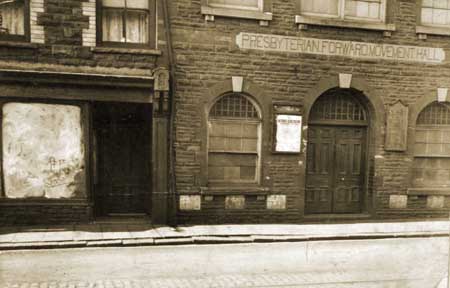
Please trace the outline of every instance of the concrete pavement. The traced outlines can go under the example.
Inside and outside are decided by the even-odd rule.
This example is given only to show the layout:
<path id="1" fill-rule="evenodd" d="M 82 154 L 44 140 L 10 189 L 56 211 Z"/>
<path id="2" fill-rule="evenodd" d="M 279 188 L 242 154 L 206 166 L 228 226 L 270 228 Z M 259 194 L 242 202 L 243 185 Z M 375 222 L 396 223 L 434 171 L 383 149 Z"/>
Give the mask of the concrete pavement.
<path id="1" fill-rule="evenodd" d="M 39 248 L 59 248 L 82 247 L 111 246 L 167 245 L 196 244 L 223 243 L 285 242 L 336 239 L 355 239 L 446 236 L 449 232 L 449 221 L 417 221 L 415 222 L 365 223 L 345 224 L 307 224 L 239 225 L 209 225 L 183 226 L 175 228 L 169 227 L 157 227 L 150 224 L 113 223 L 99 223 L 80 225 L 33 227 L 6 227 L 0 228 L 0 250 Z"/>
<path id="2" fill-rule="evenodd" d="M 443 237 L 429 237 L 425 238 L 405 238 L 350 240 L 233 244 L 227 245 L 186 245 L 170 246 L 87 248 L 39 250 L 0 251 L 0 288 L 136 288 L 159 287 L 208 288 L 291 287 L 312 287 L 339 288 L 343 287 L 428 288 L 435 288 L 446 276 L 448 256 L 448 239 Z"/>

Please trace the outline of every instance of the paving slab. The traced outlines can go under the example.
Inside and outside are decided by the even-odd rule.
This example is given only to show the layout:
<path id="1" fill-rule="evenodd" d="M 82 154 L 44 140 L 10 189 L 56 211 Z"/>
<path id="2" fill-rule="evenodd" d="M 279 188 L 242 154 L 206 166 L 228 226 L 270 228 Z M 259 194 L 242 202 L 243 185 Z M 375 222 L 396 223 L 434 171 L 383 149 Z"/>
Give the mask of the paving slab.
<path id="1" fill-rule="evenodd" d="M 139 239 L 140 238 L 154 238 L 161 237 L 161 235 L 157 233 L 153 227 L 154 226 L 148 225 L 127 225 L 128 232 L 131 234 L 131 238 Z"/>
<path id="2" fill-rule="evenodd" d="M 74 229 L 73 240 L 76 241 L 81 241 L 98 240 L 102 240 L 103 238 L 101 228 L 99 225 L 91 225 L 85 224 L 87 225 L 75 225 Z"/>
<path id="3" fill-rule="evenodd" d="M 119 225 L 105 224 L 101 224 L 100 227 L 101 227 L 102 235 L 102 239 L 106 240 L 117 239 L 128 239 L 132 238 L 131 234 L 128 231 L 127 225 Z"/>

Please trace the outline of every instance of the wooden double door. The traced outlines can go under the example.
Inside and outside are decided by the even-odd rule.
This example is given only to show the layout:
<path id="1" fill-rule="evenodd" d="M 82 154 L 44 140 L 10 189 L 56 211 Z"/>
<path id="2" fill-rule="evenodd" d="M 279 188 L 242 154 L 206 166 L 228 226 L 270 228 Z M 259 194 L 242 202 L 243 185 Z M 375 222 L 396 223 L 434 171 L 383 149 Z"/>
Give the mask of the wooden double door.
<path id="1" fill-rule="evenodd" d="M 306 213 L 360 213 L 364 202 L 365 164 L 367 129 L 365 126 L 343 126 L 321 125 L 310 125 L 308 129 L 307 164 L 305 208 Z"/>
<path id="2" fill-rule="evenodd" d="M 146 104 L 114 103 L 100 103 L 95 106 L 94 113 L 94 129 L 96 166 L 95 171 L 95 181 L 96 209 L 99 216 L 124 214 L 125 215 L 150 213 L 151 201 L 151 121 L 151 106 Z"/>

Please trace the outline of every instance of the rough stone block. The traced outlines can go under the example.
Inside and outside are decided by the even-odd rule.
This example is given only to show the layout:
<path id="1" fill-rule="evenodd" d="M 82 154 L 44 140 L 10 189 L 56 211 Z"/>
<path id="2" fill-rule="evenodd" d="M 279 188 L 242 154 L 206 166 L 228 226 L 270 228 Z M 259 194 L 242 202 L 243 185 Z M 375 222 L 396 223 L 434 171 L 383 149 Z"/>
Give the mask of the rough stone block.
<path id="1" fill-rule="evenodd" d="M 428 196 L 427 199 L 427 208 L 433 209 L 437 209 L 444 208 L 445 197 L 443 196 Z"/>
<path id="2" fill-rule="evenodd" d="M 269 195 L 267 198 L 267 209 L 276 210 L 285 210 L 286 208 L 286 195 Z"/>
<path id="3" fill-rule="evenodd" d="M 227 196 L 225 199 L 225 209 L 244 209 L 245 205 L 245 196 Z"/>
<path id="4" fill-rule="evenodd" d="M 389 208 L 394 209 L 399 209 L 406 208 L 407 206 L 407 195 L 390 195 L 389 202 Z"/>
<path id="5" fill-rule="evenodd" d="M 179 199 L 179 206 L 180 210 L 201 210 L 201 196 L 199 195 L 181 195 Z"/>

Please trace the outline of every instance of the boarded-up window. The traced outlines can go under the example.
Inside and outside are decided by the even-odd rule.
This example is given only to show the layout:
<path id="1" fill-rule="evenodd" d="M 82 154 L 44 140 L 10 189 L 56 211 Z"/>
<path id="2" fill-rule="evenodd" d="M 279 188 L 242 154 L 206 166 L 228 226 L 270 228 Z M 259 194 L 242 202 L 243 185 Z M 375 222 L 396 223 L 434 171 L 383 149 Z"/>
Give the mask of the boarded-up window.
<path id="1" fill-rule="evenodd" d="M 262 11 L 262 5 L 263 1 L 261 0 L 208 0 L 208 5 L 213 7 L 230 8 L 235 9 L 256 10 Z"/>
<path id="2" fill-rule="evenodd" d="M 115 42 L 144 44 L 149 42 L 149 20 L 150 16 L 149 5 L 149 0 L 102 0 L 102 40 L 105 42 Z"/>
<path id="3" fill-rule="evenodd" d="M 427 25 L 447 26 L 450 25 L 450 0 L 422 0 L 421 17 L 421 23 Z"/>
<path id="4" fill-rule="evenodd" d="M 25 198 L 34 197 L 57 198 L 76 198 L 85 197 L 85 172 L 84 163 L 85 155 L 83 143 L 84 142 L 81 124 L 81 109 L 76 106 L 29 103 L 8 103 L 3 106 L 3 163 L 5 195 L 9 198 Z"/>
<path id="5" fill-rule="evenodd" d="M 26 0 L 18 0 L 14 1 L 10 0 L 0 0 L 0 34 L 15 35 L 25 35 L 24 22 L 24 12 L 25 8 L 24 1 Z"/>
<path id="6" fill-rule="evenodd" d="M 256 182 L 258 177 L 260 134 L 260 127 L 261 123 L 259 114 L 254 105 L 246 96 L 238 94 L 229 94 L 219 99 L 212 107 L 209 115 L 208 128 L 208 152 L 209 182 Z"/>
<path id="7" fill-rule="evenodd" d="M 419 114 L 416 127 L 414 150 L 414 159 L 412 181 L 413 187 L 450 187 L 450 107 L 445 103 L 434 102 L 428 106 Z"/>
<path id="8" fill-rule="evenodd" d="M 356 19 L 378 21 L 384 21 L 385 9 L 386 0 L 301 0 L 301 13 L 305 15 L 340 18 L 345 19 Z"/>

